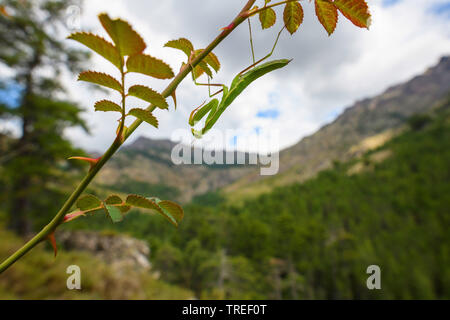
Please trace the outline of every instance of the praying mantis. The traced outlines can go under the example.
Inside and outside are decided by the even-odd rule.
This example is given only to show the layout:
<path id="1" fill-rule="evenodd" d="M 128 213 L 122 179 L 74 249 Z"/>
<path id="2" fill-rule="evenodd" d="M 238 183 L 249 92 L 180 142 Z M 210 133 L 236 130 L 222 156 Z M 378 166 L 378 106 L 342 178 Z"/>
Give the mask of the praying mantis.
<path id="1" fill-rule="evenodd" d="M 239 73 L 233 80 L 230 87 L 222 84 L 209 84 L 209 75 L 207 84 L 197 82 L 195 78 L 194 72 L 192 72 L 194 83 L 197 85 L 206 85 L 210 91 L 210 86 L 219 86 L 223 88 L 212 95 L 210 94 L 210 98 L 222 92 L 222 97 L 220 101 L 216 98 L 213 99 L 206 104 L 204 103 L 192 111 L 189 118 L 189 124 L 191 127 L 191 132 L 195 138 L 200 138 L 210 130 L 218 120 L 223 113 L 247 87 L 256 80 L 264 75 L 273 71 L 284 67 L 289 64 L 291 60 L 287 59 L 271 60 L 260 65 L 259 64 L 267 59 L 273 54 L 281 34 L 285 27 L 282 28 L 278 34 L 274 45 L 270 53 L 266 55 L 266 56 L 255 62 L 252 36 L 250 20 L 248 20 L 249 25 L 250 41 L 253 59 L 253 64 L 248 67 Z M 197 130 L 193 128 L 197 123 L 203 119 L 207 115 L 208 115 L 202 130 Z"/>

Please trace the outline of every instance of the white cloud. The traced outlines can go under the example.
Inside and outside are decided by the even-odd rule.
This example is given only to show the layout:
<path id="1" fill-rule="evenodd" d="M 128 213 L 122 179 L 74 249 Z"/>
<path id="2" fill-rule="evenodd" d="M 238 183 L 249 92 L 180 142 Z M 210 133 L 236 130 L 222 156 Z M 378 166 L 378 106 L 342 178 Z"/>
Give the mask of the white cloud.
<path id="1" fill-rule="evenodd" d="M 334 36 L 328 37 L 314 15 L 313 4 L 302 2 L 305 9 L 305 20 L 298 33 L 292 37 L 286 33 L 282 37 L 273 58 L 295 58 L 290 65 L 260 79 L 249 87 L 224 114 L 217 124 L 217 129 L 239 129 L 245 132 L 254 132 L 255 126 L 264 130 L 279 130 L 281 148 L 291 145 L 307 134 L 311 134 L 330 119 L 331 115 L 335 114 L 358 99 L 380 93 L 389 86 L 404 81 L 437 62 L 439 57 L 450 52 L 450 22 L 446 16 L 433 14 L 430 8 L 443 0 L 405 0 L 387 7 L 382 7 L 382 0 L 368 0 L 374 20 L 369 32 L 355 27 L 342 16 Z M 148 52 L 169 62 L 176 71 L 184 57 L 175 50 L 162 47 L 166 41 L 180 37 L 189 37 L 197 47 L 203 47 L 217 35 L 220 27 L 226 26 L 243 4 L 241 0 L 216 1 L 200 0 L 183 1 L 179 0 L 152 1 L 136 0 L 113 0 L 108 1 L 92 0 L 86 2 L 81 27 L 104 33 L 96 20 L 96 15 L 104 11 L 115 17 L 121 17 L 131 22 L 149 44 Z M 87 110 L 86 116 L 92 128 L 92 136 L 88 136 L 78 130 L 71 130 L 67 133 L 78 144 L 89 150 L 104 150 L 114 138 L 115 117 L 107 114 L 93 112 L 93 104 L 105 94 L 88 90 L 85 84 L 75 82 L 76 76 L 64 79 L 72 94 Z M 143 124 L 133 136 L 143 135 L 154 138 L 170 138 L 172 130 L 183 128 L 188 129 L 187 119 L 191 110 L 208 98 L 207 89 L 196 87 L 186 80 L 177 90 L 179 105 L 177 111 L 157 111 L 160 122 L 159 130 Z M 229 83 L 236 73 L 251 62 L 247 27 L 243 24 L 230 38 L 225 40 L 215 51 L 224 66 L 215 81 Z M 269 51 L 276 34 L 276 29 L 264 33 L 253 19 L 254 39 L 258 56 L 263 56 Z M 261 119 L 256 116 L 258 111 L 275 107 L 281 114 L 277 119 Z M 92 63 L 96 70 L 114 72 L 114 67 L 97 56 Z M 167 82 L 150 80 L 140 77 L 130 77 L 131 81 L 142 80 L 161 90 Z M 278 92 L 279 98 L 275 106 L 270 103 L 270 92 Z"/>

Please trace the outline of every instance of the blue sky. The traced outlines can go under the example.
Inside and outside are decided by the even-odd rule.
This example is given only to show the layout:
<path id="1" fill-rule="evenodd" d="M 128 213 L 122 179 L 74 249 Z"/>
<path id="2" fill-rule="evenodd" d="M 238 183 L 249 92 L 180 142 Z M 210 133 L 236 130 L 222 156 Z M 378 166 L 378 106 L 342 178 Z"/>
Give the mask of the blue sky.
<path id="1" fill-rule="evenodd" d="M 13 108 L 18 106 L 20 102 L 20 100 L 22 88 L 21 86 L 13 83 L 8 83 L 5 88 L 0 88 L 0 102 L 1 104 L 5 104 L 9 107 Z"/>

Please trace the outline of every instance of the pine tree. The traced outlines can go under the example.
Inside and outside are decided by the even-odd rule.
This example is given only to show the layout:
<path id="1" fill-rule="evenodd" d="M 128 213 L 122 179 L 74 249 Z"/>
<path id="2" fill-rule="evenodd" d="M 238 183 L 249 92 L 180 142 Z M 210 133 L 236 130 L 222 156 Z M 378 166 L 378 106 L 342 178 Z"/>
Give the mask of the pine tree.
<path id="1" fill-rule="evenodd" d="M 33 227 L 31 218 L 39 215 L 40 219 L 46 219 L 53 214 L 63 193 L 55 184 L 56 176 L 61 176 L 58 167 L 61 161 L 74 153 L 74 148 L 69 140 L 64 137 L 64 129 L 78 126 L 88 130 L 80 116 L 81 108 L 75 103 L 64 99 L 65 91 L 60 82 L 60 74 L 66 70 L 73 72 L 80 70 L 82 61 L 86 61 L 87 56 L 85 52 L 71 49 L 61 40 L 63 32 L 67 35 L 67 8 L 75 2 L 71 0 L 56 1 L 42 0 L 29 1 L 23 0 L 4 0 L 2 6 L 0 16 L 0 65 L 9 69 L 12 76 L 5 78 L 0 77 L 0 90 L 18 95 L 18 100 L 4 99 L 0 103 L 0 120 L 7 121 L 15 120 L 20 126 L 20 135 L 15 138 L 3 155 L 2 165 L 3 187 L 0 197 L 1 203 L 9 214 L 9 227 L 22 235 L 30 233 Z"/>

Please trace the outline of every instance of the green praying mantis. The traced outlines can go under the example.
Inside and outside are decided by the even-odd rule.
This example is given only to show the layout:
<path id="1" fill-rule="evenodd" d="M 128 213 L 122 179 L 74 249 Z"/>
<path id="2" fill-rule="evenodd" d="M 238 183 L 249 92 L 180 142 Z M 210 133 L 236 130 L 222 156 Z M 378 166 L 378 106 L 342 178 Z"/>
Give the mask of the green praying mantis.
<path id="1" fill-rule="evenodd" d="M 285 27 L 282 28 L 278 34 L 274 45 L 270 53 L 266 55 L 266 56 L 255 62 L 252 36 L 250 20 L 249 23 L 250 41 L 254 63 L 239 73 L 233 80 L 230 87 L 222 84 L 209 84 L 210 77 L 208 75 L 208 83 L 206 84 L 197 82 L 195 78 L 194 72 L 192 72 L 194 83 L 197 85 L 207 85 L 209 90 L 211 86 L 219 86 L 223 88 L 212 95 L 210 94 L 210 98 L 222 92 L 222 97 L 220 100 L 216 98 L 213 99 L 206 104 L 204 103 L 192 111 L 189 118 L 189 123 L 192 133 L 195 138 L 200 138 L 210 130 L 218 120 L 223 113 L 246 88 L 257 79 L 275 70 L 285 67 L 291 60 L 287 59 L 271 60 L 260 65 L 259 64 L 267 59 L 273 54 L 281 34 Z M 193 127 L 206 116 L 208 115 L 201 130 L 195 130 Z"/>

